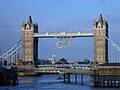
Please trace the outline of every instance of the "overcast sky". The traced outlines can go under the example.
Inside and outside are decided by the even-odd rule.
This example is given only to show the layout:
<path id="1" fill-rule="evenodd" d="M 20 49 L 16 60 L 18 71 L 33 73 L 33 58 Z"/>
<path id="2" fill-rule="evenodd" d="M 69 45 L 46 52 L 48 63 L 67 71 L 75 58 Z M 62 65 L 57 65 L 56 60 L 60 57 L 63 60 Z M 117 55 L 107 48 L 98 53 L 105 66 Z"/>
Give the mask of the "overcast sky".
<path id="1" fill-rule="evenodd" d="M 119 45 L 120 45 L 120 7 L 120 0 L 1 0 L 0 3 L 0 47 L 4 52 L 8 49 L 20 39 L 22 38 L 21 35 L 22 35 L 21 30 L 22 21 L 24 20 L 27 23 L 28 15 L 31 14 L 34 21 L 34 22 L 38 22 L 39 26 L 39 32 L 54 32 L 67 31 L 73 32 L 77 31 L 84 32 L 93 32 L 93 22 L 95 18 L 98 19 L 99 17 L 100 12 L 102 11 L 103 17 L 108 20 L 109 26 L 109 34 L 110 38 L 114 41 Z M 64 57 L 65 58 L 69 61 L 71 62 L 75 61 L 79 59 L 81 60 L 87 57 L 88 59 L 93 60 L 93 38 L 75 38 L 74 41 L 75 42 L 70 48 L 66 48 L 58 49 L 56 46 L 56 42 L 60 39 L 39 39 L 39 58 L 41 58 L 45 59 L 53 55 L 56 55 L 56 59 L 58 60 Z"/>

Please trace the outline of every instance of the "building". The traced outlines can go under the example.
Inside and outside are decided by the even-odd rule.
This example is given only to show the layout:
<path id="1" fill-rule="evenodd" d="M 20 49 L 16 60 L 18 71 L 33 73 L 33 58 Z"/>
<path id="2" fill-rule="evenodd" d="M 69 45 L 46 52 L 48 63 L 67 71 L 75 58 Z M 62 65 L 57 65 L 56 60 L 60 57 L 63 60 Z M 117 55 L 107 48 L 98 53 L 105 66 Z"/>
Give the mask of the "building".
<path id="1" fill-rule="evenodd" d="M 63 58 L 59 60 L 58 63 L 59 64 L 69 64 L 69 62 L 66 62 L 68 61 L 64 58 Z"/>
<path id="2" fill-rule="evenodd" d="M 54 64 L 56 63 L 55 59 L 55 55 L 51 55 L 53 56 L 48 58 L 49 63 Z"/>

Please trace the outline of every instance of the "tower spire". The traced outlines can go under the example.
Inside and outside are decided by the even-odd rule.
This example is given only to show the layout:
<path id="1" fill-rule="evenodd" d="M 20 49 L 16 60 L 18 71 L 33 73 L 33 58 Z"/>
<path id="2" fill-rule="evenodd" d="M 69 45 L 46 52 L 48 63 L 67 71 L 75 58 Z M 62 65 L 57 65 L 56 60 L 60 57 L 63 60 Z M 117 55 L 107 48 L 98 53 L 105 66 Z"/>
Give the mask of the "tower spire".
<path id="1" fill-rule="evenodd" d="M 100 12 L 99 22 L 102 23 L 103 23 L 103 21 L 102 12 Z"/>
<path id="2" fill-rule="evenodd" d="M 25 25 L 24 20 L 22 23 L 22 27 L 26 26 Z"/>
<path id="3" fill-rule="evenodd" d="M 36 26 L 38 27 L 38 22 L 36 22 Z"/>
<path id="4" fill-rule="evenodd" d="M 28 20 L 28 22 L 27 22 L 29 25 L 32 24 L 32 20 L 31 15 L 30 13 Z"/>
<path id="5" fill-rule="evenodd" d="M 94 18 L 94 23 L 93 23 L 95 26 L 96 22 L 96 18 Z"/>

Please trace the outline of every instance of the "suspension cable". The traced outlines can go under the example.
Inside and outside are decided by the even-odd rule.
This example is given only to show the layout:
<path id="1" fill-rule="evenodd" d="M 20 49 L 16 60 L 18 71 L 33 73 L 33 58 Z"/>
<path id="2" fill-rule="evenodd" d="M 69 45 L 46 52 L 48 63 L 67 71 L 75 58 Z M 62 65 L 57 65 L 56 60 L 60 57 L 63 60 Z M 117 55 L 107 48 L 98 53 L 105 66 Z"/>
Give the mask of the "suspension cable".
<path id="1" fill-rule="evenodd" d="M 111 44 L 109 42 L 110 48 L 110 63 L 112 59 L 111 56 Z"/>
<path id="2" fill-rule="evenodd" d="M 115 61 L 113 62 L 116 62 L 116 47 L 115 50 Z"/>
<path id="3" fill-rule="evenodd" d="M 116 62 L 116 61 L 119 62 L 120 56 L 119 55 L 120 55 L 120 46 L 119 46 L 114 42 L 110 38 L 106 37 L 107 40 L 110 42 L 111 45 L 112 45 L 112 48 L 113 50 L 111 50 L 111 46 L 110 46 L 110 57 L 111 57 L 111 52 L 114 53 L 112 54 L 113 60 L 111 61 Z M 113 51 L 113 52 L 112 52 Z"/>
<path id="4" fill-rule="evenodd" d="M 114 46 L 112 46 L 113 50 L 113 61 L 112 59 L 113 63 L 115 59 L 114 58 L 114 54 L 115 56 L 114 51 L 115 53 L 114 48 Z"/>
<path id="5" fill-rule="evenodd" d="M 18 50 L 22 47 L 22 39 L 21 39 L 9 49 L 5 52 L 4 53 L 3 52 L 1 56 L 4 61 L 5 59 L 8 63 L 14 65 L 12 64 L 16 63 L 16 62 L 15 58 L 16 60 L 16 55 L 15 55 Z"/>

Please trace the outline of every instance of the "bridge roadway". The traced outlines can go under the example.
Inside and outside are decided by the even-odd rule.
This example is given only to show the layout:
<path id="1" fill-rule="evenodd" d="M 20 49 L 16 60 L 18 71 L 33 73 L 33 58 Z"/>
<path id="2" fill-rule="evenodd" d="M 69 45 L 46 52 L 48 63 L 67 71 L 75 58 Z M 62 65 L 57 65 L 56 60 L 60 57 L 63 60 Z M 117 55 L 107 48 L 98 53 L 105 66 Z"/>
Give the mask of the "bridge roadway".
<path id="1" fill-rule="evenodd" d="M 38 65 L 38 68 L 41 69 L 50 69 L 53 68 L 51 69 L 56 68 L 68 68 L 81 69 L 90 69 L 90 64 L 46 64 L 42 65 Z"/>
<path id="2" fill-rule="evenodd" d="M 42 32 L 40 33 L 34 33 L 34 37 L 43 38 L 60 38 L 65 37 L 63 38 L 73 37 L 71 38 L 80 37 L 93 37 L 94 36 L 93 32 Z"/>
<path id="3" fill-rule="evenodd" d="M 38 68 L 34 68 L 34 72 L 45 73 L 57 73 L 61 74 L 65 73 L 76 74 L 90 74 L 90 64 L 52 64 L 54 65 L 50 64 L 48 65 L 38 65 Z"/>
<path id="4" fill-rule="evenodd" d="M 19 68 L 19 70 L 23 70 L 25 72 L 33 72 L 37 73 L 52 74 L 63 74 L 67 73 L 74 74 L 90 74 L 90 64 L 52 64 L 54 65 L 50 64 L 48 65 L 38 65 L 38 68 L 34 68 L 33 66 L 22 65 L 18 66 Z"/>
<path id="5" fill-rule="evenodd" d="M 83 69 L 79 69 L 67 68 L 58 68 L 48 69 L 44 69 L 34 68 L 33 71 L 37 73 L 42 73 L 47 74 L 45 73 L 50 74 L 58 74 L 56 73 L 61 74 L 69 74 L 67 73 L 72 74 L 90 74 L 90 70 Z"/>

